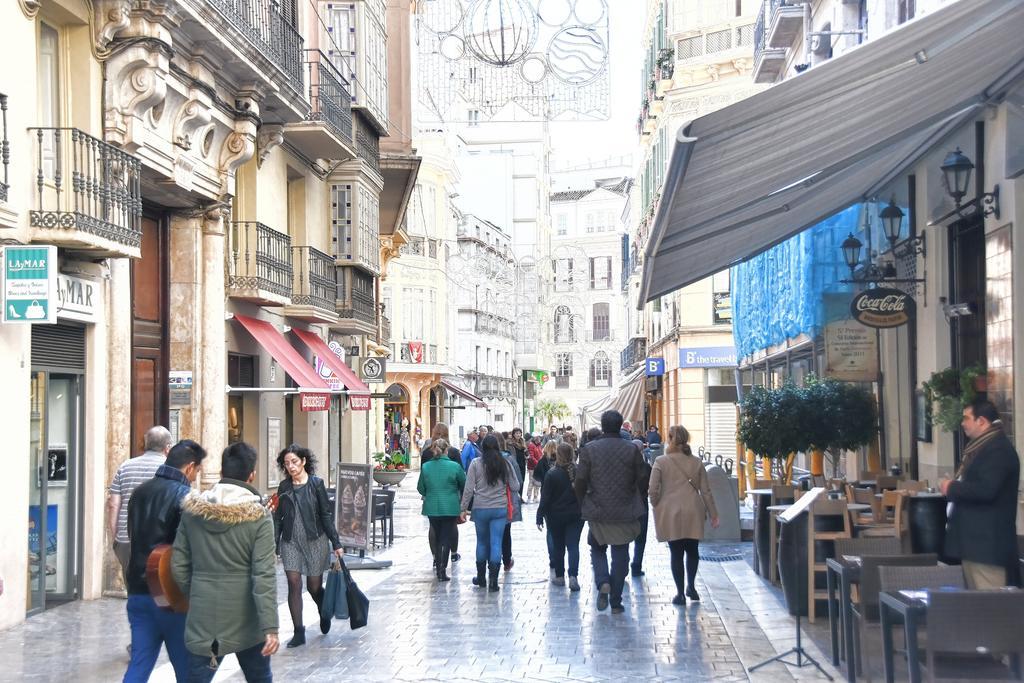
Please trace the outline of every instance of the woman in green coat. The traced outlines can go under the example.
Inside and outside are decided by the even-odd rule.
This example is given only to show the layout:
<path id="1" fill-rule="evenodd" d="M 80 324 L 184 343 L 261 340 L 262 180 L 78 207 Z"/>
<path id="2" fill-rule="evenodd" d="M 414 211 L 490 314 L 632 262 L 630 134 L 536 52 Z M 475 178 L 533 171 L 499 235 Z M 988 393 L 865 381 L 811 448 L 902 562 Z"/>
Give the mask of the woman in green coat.
<path id="1" fill-rule="evenodd" d="M 437 539 L 435 562 L 435 573 L 439 582 L 448 581 L 447 569 L 452 541 L 461 509 L 460 504 L 462 492 L 466 481 L 466 475 L 461 465 L 447 458 L 435 458 L 423 463 L 417 485 L 417 490 L 423 497 L 422 514 L 428 517 L 432 531 Z M 443 439 L 437 439 L 432 445 L 434 452 L 447 453 L 448 443 Z"/>

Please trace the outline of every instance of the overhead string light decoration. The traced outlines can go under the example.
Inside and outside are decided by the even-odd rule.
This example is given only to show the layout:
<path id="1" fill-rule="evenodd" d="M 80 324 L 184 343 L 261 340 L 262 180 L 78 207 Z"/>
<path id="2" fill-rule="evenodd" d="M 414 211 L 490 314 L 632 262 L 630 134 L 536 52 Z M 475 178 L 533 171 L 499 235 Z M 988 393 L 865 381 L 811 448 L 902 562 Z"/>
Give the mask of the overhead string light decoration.
<path id="1" fill-rule="evenodd" d="M 468 104 L 490 117 L 512 101 L 534 116 L 562 120 L 603 120 L 609 117 L 610 81 L 608 63 L 610 40 L 608 0 L 422 0 L 417 7 L 417 38 L 424 105 L 444 120 L 452 120 L 454 108 Z"/>

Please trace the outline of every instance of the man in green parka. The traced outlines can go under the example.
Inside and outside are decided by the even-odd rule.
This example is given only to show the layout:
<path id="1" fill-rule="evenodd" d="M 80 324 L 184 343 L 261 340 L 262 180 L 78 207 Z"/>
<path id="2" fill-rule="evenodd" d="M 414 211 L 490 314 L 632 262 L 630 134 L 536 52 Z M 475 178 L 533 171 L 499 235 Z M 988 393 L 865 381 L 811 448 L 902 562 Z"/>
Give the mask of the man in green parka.
<path id="1" fill-rule="evenodd" d="M 272 520 L 257 490 L 251 486 L 258 454 L 251 445 L 241 442 L 230 445 L 222 454 L 222 480 L 207 492 L 191 492 L 182 503 L 182 516 L 172 555 L 172 575 L 189 600 L 184 642 L 189 652 L 189 680 L 209 682 L 225 656 L 234 653 L 248 683 L 272 682 L 270 658 L 278 649 L 278 620 L 276 590 L 274 528 Z"/>

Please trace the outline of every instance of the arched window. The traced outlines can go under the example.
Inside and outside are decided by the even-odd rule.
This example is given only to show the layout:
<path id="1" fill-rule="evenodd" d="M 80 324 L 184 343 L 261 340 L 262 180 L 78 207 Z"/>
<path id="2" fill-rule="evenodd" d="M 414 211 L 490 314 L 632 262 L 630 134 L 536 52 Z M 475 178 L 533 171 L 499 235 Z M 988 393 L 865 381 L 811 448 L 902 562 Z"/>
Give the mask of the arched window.
<path id="1" fill-rule="evenodd" d="M 555 308 L 554 323 L 554 343 L 570 343 L 576 341 L 573 321 L 573 317 L 568 306 L 562 305 Z"/>
<path id="2" fill-rule="evenodd" d="M 599 351 L 595 355 L 591 361 L 590 370 L 590 387 L 611 387 L 611 364 L 610 360 L 605 352 Z"/>

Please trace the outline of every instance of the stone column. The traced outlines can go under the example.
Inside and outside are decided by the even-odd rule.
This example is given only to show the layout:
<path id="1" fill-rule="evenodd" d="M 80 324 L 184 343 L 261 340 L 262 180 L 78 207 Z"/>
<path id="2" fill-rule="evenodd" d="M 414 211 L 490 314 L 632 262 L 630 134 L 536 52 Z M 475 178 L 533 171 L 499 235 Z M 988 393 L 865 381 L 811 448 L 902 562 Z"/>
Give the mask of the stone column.
<path id="1" fill-rule="evenodd" d="M 226 236 L 224 211 L 217 207 L 202 216 L 202 248 L 201 305 L 202 317 L 197 327 L 201 334 L 198 376 L 194 382 L 194 390 L 198 392 L 199 426 L 201 441 L 208 454 L 203 466 L 202 482 L 205 489 L 220 479 L 221 453 L 226 444 L 226 396 L 225 279 Z"/>
<path id="2" fill-rule="evenodd" d="M 108 346 L 108 385 L 111 389 L 106 397 L 107 439 L 105 485 L 109 483 L 119 466 L 131 456 L 132 445 L 130 441 L 131 427 L 132 300 L 131 293 L 131 265 L 128 258 L 109 259 L 110 282 L 107 288 L 108 299 L 105 307 L 108 324 L 107 342 Z M 104 563 L 104 590 L 120 594 L 124 589 L 120 566 L 113 554 L 107 552 Z M 109 548 L 114 540 L 109 537 L 103 547 Z"/>
<path id="3" fill-rule="evenodd" d="M 169 349 L 171 370 L 185 370 L 193 372 L 193 393 L 191 405 L 173 409 L 179 410 L 179 434 L 182 439 L 193 439 L 205 445 L 200 434 L 200 417 L 202 410 L 199 399 L 202 390 L 197 381 L 201 363 L 201 341 L 203 337 L 200 322 L 203 296 L 202 285 L 202 214 L 189 213 L 171 216 L 169 223 L 170 280 L 169 285 Z"/>

